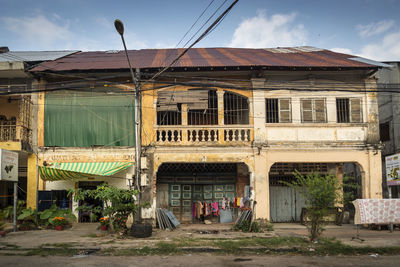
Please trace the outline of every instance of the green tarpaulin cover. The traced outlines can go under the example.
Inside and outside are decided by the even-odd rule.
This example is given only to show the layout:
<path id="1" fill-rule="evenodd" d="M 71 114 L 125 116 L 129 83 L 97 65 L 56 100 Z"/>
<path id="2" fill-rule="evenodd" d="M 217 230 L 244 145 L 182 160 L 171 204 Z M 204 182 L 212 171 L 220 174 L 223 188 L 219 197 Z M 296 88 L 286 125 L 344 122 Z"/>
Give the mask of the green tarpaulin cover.
<path id="1" fill-rule="evenodd" d="M 108 176 L 112 175 L 133 165 L 133 162 L 94 162 L 86 163 L 78 162 L 70 163 L 56 163 L 51 166 L 39 166 L 40 175 L 42 179 L 48 181 L 67 180 L 71 180 L 88 177 L 99 176 Z"/>

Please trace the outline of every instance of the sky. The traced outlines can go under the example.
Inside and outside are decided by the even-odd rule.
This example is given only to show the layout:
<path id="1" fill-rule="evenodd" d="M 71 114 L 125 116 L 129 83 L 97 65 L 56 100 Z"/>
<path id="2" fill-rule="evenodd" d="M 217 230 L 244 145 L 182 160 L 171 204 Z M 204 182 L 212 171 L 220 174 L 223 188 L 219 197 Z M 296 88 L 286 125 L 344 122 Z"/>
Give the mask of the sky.
<path id="1" fill-rule="evenodd" d="M 123 49 L 121 38 L 115 30 L 113 23 L 115 19 L 119 19 L 124 23 L 125 29 L 124 35 L 128 49 L 163 48 L 188 47 L 205 28 L 199 29 L 204 24 L 209 26 L 234 0 L 134 0 L 129 1 L 81 0 L 0 0 L 0 46 L 8 46 L 11 51 L 39 51 L 62 50 L 101 51 Z M 264 48 L 294 46 L 311 46 L 359 56 L 380 61 L 400 61 L 400 0 L 274 0 L 240 0 L 217 27 L 195 47 L 235 47 Z M 206 8 L 208 8 L 189 32 L 187 32 Z M 215 11 L 214 16 L 205 24 Z"/>

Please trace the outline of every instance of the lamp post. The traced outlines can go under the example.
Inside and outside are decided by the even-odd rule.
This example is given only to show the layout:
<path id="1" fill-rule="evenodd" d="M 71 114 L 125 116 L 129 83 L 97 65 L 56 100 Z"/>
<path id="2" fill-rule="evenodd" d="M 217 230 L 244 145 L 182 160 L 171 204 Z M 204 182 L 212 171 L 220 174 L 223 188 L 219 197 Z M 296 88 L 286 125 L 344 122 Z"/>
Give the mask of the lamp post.
<path id="1" fill-rule="evenodd" d="M 140 104 L 140 87 L 139 78 L 140 70 L 138 67 L 136 70 L 136 76 L 133 71 L 128 54 L 123 34 L 124 34 L 124 28 L 123 24 L 120 20 L 116 19 L 114 25 L 117 31 L 120 35 L 122 40 L 126 56 L 128 63 L 131 76 L 134 87 L 135 95 L 135 129 L 135 168 L 136 186 L 139 192 L 138 199 L 138 211 L 137 222 L 141 222 L 141 209 L 140 205 L 141 201 L 141 180 L 140 182 L 141 176 L 141 119 L 140 112 L 141 112 L 139 104 Z"/>

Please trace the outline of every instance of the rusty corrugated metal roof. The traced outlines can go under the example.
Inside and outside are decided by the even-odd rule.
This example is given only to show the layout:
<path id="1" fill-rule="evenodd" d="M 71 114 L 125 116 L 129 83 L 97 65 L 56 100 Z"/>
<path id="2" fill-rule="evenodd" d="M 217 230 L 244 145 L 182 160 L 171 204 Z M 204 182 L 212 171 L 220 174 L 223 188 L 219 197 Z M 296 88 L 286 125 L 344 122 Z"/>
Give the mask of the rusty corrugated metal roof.
<path id="1" fill-rule="evenodd" d="M 354 60 L 355 56 L 334 52 L 327 50 L 310 47 L 291 47 L 287 48 L 254 49 L 248 48 L 192 48 L 178 61 L 173 66 L 174 68 L 215 67 L 318 67 L 359 68 L 376 68 L 379 64 L 368 63 Z M 101 51 L 97 52 L 82 52 L 75 54 L 50 62 L 46 62 L 34 68 L 30 71 L 45 71 L 100 70 L 109 69 L 107 70 L 127 69 L 128 65 L 124 51 Z M 184 49 L 143 49 L 141 50 L 129 50 L 128 52 L 131 62 L 133 68 L 150 69 L 156 69 L 164 67 L 171 63 Z"/>
<path id="2" fill-rule="evenodd" d="M 79 50 L 68 50 L 64 51 L 9 51 L 4 53 L 0 53 L 0 62 L 31 62 L 44 61 L 55 60 L 59 58 L 63 57 L 79 52 Z"/>

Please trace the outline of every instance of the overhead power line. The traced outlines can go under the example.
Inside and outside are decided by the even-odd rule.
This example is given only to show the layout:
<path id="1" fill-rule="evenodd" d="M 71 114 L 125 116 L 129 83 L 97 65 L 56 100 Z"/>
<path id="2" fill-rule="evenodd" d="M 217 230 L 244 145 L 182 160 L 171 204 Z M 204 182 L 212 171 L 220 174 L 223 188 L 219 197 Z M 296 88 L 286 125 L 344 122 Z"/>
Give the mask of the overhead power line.
<path id="1" fill-rule="evenodd" d="M 227 13 L 232 9 L 234 5 L 236 5 L 239 0 L 235 0 L 216 20 L 194 41 L 188 48 L 187 48 L 177 57 L 167 66 L 165 67 L 160 71 L 154 75 L 153 76 L 149 81 L 152 81 L 168 69 L 174 64 L 184 55 L 188 52 L 190 48 L 191 48 L 199 42 L 217 25 L 220 20 L 224 18 Z M 145 82 L 143 85 L 146 84 Z"/>
<path id="2" fill-rule="evenodd" d="M 203 11 L 198 17 L 196 20 L 191 26 L 188 30 L 180 40 L 175 47 L 176 49 L 179 45 L 184 39 L 187 35 L 193 28 L 204 14 L 212 4 L 215 0 L 212 0 Z"/>

